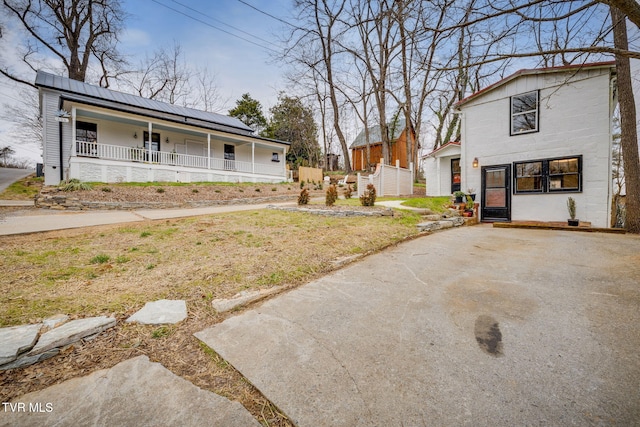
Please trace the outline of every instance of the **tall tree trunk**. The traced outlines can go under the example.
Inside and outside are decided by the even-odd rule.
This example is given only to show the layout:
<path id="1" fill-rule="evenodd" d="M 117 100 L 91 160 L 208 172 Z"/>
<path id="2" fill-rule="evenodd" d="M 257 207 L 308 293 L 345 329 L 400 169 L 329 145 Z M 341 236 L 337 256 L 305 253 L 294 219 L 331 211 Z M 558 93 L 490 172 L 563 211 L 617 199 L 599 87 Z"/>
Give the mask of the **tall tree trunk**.
<path id="1" fill-rule="evenodd" d="M 632 86 L 629 58 L 616 54 L 616 64 L 621 127 L 621 144 L 626 190 L 626 216 L 625 227 L 628 232 L 640 234 L 640 162 L 638 150 L 638 145 L 635 101 Z M 628 44 L 626 22 L 626 16 L 615 7 L 610 7 L 613 27 L 614 41 L 614 48 L 628 50 Z"/>

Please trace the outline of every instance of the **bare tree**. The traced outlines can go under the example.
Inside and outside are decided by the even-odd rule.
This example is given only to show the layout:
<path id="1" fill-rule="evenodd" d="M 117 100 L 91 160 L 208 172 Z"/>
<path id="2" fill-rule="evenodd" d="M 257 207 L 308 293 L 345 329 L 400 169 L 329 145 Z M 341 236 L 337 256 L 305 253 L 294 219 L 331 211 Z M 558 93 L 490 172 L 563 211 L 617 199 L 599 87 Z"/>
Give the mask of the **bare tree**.
<path id="1" fill-rule="evenodd" d="M 54 55 L 64 66 L 70 79 L 85 81 L 90 63 L 93 59 L 99 62 L 104 73 L 112 66 L 117 68 L 123 61 L 117 50 L 118 37 L 125 15 L 119 0 L 76 0 L 72 1 L 56 0 L 3 0 L 3 10 L 18 21 L 30 37 L 24 41 L 22 57 L 25 64 L 35 72 L 41 66 L 42 55 Z M 35 87 L 29 78 L 15 74 L 6 64 L 1 64 L 0 73 L 11 80 Z"/>
<path id="2" fill-rule="evenodd" d="M 181 45 L 176 41 L 170 49 L 162 48 L 158 49 L 152 56 L 147 56 L 139 65 L 137 70 L 128 72 L 119 77 L 115 84 L 123 91 L 132 92 L 141 97 L 208 111 L 220 110 L 222 104 L 218 89 L 215 83 L 215 76 L 206 69 L 196 70 L 187 63 Z"/>
<path id="3" fill-rule="evenodd" d="M 623 160 L 623 165 L 625 173 L 626 197 L 626 215 L 625 228 L 631 233 L 640 233 L 640 160 L 638 150 L 638 140 L 636 118 L 636 110 L 631 79 L 630 62 L 629 58 L 621 55 L 616 55 L 616 65 L 619 96 L 620 118 L 620 142 Z M 613 28 L 614 46 L 622 50 L 628 50 L 628 44 L 626 22 L 626 17 L 619 9 L 611 6 L 611 17 Z"/>

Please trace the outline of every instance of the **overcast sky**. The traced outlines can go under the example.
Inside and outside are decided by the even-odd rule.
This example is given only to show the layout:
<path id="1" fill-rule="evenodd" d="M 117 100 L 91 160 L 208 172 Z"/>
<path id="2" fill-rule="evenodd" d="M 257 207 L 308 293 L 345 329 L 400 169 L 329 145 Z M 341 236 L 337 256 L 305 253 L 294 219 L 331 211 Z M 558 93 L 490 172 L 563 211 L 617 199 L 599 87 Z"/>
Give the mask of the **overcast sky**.
<path id="1" fill-rule="evenodd" d="M 224 113 L 235 105 L 235 101 L 247 92 L 262 103 L 265 113 L 276 103 L 278 91 L 287 89 L 281 67 L 273 63 L 269 49 L 277 49 L 286 24 L 267 15 L 272 15 L 285 21 L 290 19 L 291 0 L 271 0 L 267 1 L 251 0 L 123 0 L 123 5 L 129 16 L 125 24 L 125 31 L 121 36 L 120 50 L 132 64 L 137 64 L 146 54 L 150 56 L 159 48 L 172 46 L 175 40 L 181 45 L 186 61 L 191 65 L 207 69 L 216 76 L 215 81 L 222 98 L 226 103 Z M 11 135 L 12 123 L 0 122 L 0 146 L 12 145 L 17 152 L 15 157 L 26 157 L 40 162 L 40 151 L 37 145 L 14 144 Z M 18 102 L 20 85 L 0 77 L 0 104 Z M 3 34 L 3 47 L 19 44 L 20 33 Z M 20 59 L 5 50 L 2 54 L 4 61 L 13 61 L 18 68 Z M 25 75 L 33 74 L 24 68 Z"/>

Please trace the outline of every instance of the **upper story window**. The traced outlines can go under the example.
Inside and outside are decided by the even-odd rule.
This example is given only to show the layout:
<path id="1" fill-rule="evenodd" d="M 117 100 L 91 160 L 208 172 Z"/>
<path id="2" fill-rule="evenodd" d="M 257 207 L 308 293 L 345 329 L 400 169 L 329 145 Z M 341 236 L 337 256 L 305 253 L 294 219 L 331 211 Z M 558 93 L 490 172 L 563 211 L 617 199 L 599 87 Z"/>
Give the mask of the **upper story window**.
<path id="1" fill-rule="evenodd" d="M 539 120 L 538 111 L 539 91 L 533 91 L 527 93 L 511 97 L 511 122 L 510 135 L 516 135 L 525 133 L 536 132 L 538 131 Z"/>

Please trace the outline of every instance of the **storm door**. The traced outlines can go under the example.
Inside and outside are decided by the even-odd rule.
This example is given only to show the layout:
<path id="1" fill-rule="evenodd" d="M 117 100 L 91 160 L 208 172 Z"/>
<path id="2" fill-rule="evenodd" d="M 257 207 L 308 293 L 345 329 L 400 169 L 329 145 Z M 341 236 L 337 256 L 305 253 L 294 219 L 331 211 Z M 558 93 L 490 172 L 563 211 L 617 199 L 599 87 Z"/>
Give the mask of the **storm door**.
<path id="1" fill-rule="evenodd" d="M 482 180 L 481 217 L 482 221 L 511 221 L 511 214 L 510 204 L 511 202 L 510 175 L 511 165 L 500 165 L 498 166 L 486 166 L 482 167 Z"/>

